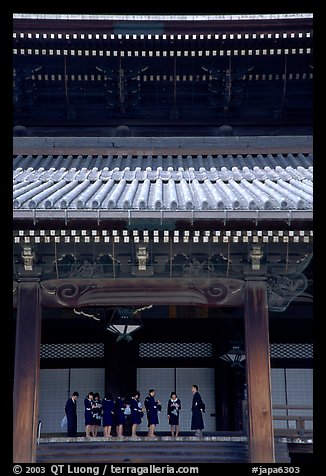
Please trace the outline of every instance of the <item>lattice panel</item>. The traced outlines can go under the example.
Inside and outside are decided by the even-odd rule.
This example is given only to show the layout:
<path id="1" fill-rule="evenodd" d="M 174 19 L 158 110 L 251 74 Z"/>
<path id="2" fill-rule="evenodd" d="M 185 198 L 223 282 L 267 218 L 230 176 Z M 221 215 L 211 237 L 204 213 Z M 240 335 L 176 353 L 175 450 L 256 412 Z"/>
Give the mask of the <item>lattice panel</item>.
<path id="1" fill-rule="evenodd" d="M 60 359 L 95 358 L 104 358 L 104 343 L 73 343 L 69 344 L 65 343 L 63 344 L 41 344 L 41 358 L 46 359 L 52 359 L 50 358 Z"/>
<path id="2" fill-rule="evenodd" d="M 287 358 L 296 359 L 309 358 L 309 359 L 313 358 L 313 344 L 303 343 L 297 343 L 293 344 L 285 343 L 275 343 L 270 345 L 270 358 Z"/>
<path id="3" fill-rule="evenodd" d="M 141 343 L 139 346 L 139 357 L 152 358 L 208 358 L 212 357 L 212 343 Z"/>

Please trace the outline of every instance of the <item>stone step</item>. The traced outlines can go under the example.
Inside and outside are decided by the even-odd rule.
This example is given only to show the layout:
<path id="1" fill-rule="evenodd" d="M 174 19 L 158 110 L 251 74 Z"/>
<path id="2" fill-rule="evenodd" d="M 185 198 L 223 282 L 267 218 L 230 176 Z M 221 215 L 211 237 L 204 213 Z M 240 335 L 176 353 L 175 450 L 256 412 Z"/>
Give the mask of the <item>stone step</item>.
<path id="1" fill-rule="evenodd" d="M 275 440 L 274 444 L 275 454 L 275 462 L 278 463 L 290 463 L 291 461 L 289 454 L 288 444 L 286 442 L 282 442 L 276 439 Z"/>
<path id="2" fill-rule="evenodd" d="M 69 462 L 84 463 L 90 462 L 117 463 L 127 462 L 132 463 L 166 463 L 225 462 L 230 463 L 239 462 L 248 462 L 248 445 L 246 439 L 238 438 L 221 440 L 221 438 L 191 438 L 183 437 L 178 439 L 165 437 L 154 440 L 139 437 L 134 440 L 130 438 L 120 439 L 108 439 L 98 438 L 94 439 L 78 438 L 74 441 L 64 438 L 44 439 L 37 447 L 37 463 Z M 291 463 L 287 443 L 275 439 L 275 462 L 280 463 Z"/>
<path id="3" fill-rule="evenodd" d="M 37 463 L 52 463 L 59 462 L 66 463 L 70 462 L 83 463 L 87 462 L 120 463 L 193 463 L 210 462 L 215 463 L 220 462 L 227 463 L 236 462 L 240 463 L 248 461 L 248 448 L 246 442 L 238 441 L 227 441 L 223 442 L 217 441 L 205 441 L 204 439 L 201 441 L 134 441 L 127 441 L 123 442 L 117 441 L 90 442 L 72 443 L 41 443 L 37 448 Z"/>

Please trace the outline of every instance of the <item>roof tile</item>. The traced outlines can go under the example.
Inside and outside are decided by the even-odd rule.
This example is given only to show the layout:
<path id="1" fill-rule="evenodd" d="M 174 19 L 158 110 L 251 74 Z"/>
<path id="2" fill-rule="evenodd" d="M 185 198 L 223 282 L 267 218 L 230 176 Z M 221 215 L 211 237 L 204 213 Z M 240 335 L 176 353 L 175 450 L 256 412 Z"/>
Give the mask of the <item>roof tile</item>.
<path id="1" fill-rule="evenodd" d="M 246 155 L 192 156 L 136 156 L 94 156 L 90 155 L 84 156 L 24 156 L 18 155 L 14 158 L 13 187 L 14 208 L 75 209 L 100 209 L 199 210 L 258 210 L 313 209 L 313 171 L 311 154 Z"/>

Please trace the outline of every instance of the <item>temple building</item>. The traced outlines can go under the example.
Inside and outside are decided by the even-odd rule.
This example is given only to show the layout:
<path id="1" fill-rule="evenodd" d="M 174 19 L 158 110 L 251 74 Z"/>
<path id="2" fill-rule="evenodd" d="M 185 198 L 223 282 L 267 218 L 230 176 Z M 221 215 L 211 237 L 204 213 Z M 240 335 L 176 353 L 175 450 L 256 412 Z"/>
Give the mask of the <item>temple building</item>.
<path id="1" fill-rule="evenodd" d="M 217 446 L 219 435 L 238 437 L 249 446 L 243 461 L 262 463 L 281 461 L 277 448 L 283 442 L 290 463 L 304 451 L 307 458 L 312 456 L 312 350 L 313 251 L 312 44 L 312 14 L 260 15 L 44 15 L 16 13 L 13 22 L 14 127 L 13 152 L 13 224 L 14 259 L 13 294 L 16 337 L 14 380 L 14 462 L 37 462 L 37 436 L 62 436 L 61 422 L 67 397 L 78 390 L 78 436 L 84 436 L 83 398 L 91 391 L 129 397 L 138 388 L 142 402 L 152 387 L 163 406 L 156 435 L 169 435 L 166 405 L 172 391 L 176 392 L 182 403 L 179 432 L 191 440 L 191 386 L 197 384 L 206 406 L 204 432 Z M 144 417 L 138 434 L 146 436 L 148 423 Z"/>

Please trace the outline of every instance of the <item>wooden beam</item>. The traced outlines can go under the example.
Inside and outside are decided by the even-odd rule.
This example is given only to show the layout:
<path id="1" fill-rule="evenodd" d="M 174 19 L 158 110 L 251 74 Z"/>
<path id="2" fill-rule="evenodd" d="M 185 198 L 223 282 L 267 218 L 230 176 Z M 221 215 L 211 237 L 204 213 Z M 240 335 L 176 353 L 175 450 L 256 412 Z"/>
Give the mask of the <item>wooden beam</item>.
<path id="1" fill-rule="evenodd" d="M 15 354 L 14 377 L 13 412 L 13 463 L 34 463 L 36 455 L 36 446 L 38 419 L 38 404 L 40 360 L 41 318 L 40 296 L 39 289 L 39 281 L 20 282 L 18 290 L 18 302 L 16 322 L 16 333 Z"/>
<path id="2" fill-rule="evenodd" d="M 76 308 L 87 306 L 147 305 L 151 304 L 160 305 L 179 305 L 226 306 L 243 306 L 243 298 L 244 281 L 239 279 L 223 278 L 172 278 L 163 280 L 159 278 L 121 278 L 117 279 L 107 278 L 100 278 L 54 279 L 41 282 L 41 307 L 58 308 L 56 307 Z"/>
<path id="3" fill-rule="evenodd" d="M 245 319 L 246 361 L 246 365 L 248 396 L 248 423 L 249 455 L 251 463 L 271 463 L 275 462 L 274 450 L 274 442 L 271 397 L 270 364 L 269 351 L 269 336 L 268 313 L 267 295 L 266 284 L 264 281 L 253 281 L 247 281 L 245 289 L 245 307 L 244 311 Z"/>

